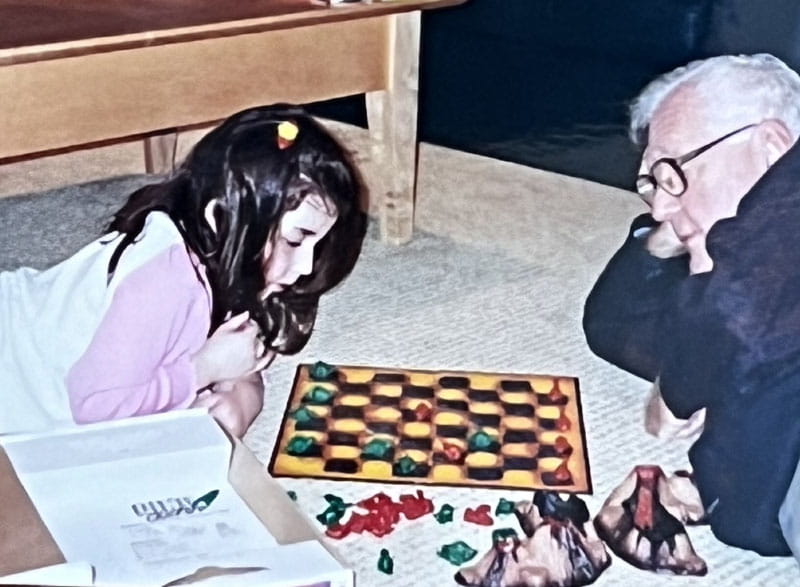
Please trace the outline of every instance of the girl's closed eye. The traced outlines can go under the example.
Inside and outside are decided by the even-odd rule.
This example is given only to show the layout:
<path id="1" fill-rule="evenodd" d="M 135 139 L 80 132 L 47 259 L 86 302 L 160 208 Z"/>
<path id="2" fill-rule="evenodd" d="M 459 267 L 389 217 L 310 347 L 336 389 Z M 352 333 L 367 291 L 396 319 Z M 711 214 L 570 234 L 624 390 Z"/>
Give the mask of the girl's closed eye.
<path id="1" fill-rule="evenodd" d="M 284 241 L 286 242 L 288 246 L 295 248 L 299 247 L 302 243 L 298 241 L 293 241 L 289 239 L 284 237 Z"/>

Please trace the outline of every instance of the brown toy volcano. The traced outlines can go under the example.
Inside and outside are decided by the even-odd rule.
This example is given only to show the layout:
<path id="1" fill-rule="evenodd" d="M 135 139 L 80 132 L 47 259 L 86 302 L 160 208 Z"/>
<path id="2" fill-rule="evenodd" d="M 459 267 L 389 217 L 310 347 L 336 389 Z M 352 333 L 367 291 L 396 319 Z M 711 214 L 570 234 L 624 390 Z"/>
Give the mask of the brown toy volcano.
<path id="1" fill-rule="evenodd" d="M 613 491 L 593 521 L 598 534 L 616 555 L 638 568 L 655 571 L 666 571 L 682 575 L 704 575 L 707 571 L 706 563 L 695 553 L 685 529 L 684 523 L 701 523 L 704 518 L 704 510 L 698 493 L 689 473 L 679 472 L 668 480 L 660 467 L 650 465 L 636 466 L 619 487 Z"/>

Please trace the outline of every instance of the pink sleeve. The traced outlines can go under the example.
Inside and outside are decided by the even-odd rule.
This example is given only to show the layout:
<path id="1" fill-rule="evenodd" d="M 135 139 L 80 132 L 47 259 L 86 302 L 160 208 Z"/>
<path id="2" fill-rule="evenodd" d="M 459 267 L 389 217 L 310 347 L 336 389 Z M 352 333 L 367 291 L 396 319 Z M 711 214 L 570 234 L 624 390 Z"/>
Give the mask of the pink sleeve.
<path id="1" fill-rule="evenodd" d="M 198 279 L 183 245 L 176 245 L 127 275 L 120 284 L 87 349 L 69 371 L 66 383 L 72 414 L 76 423 L 86 423 L 155 413 L 187 407 L 195 397 L 196 388 L 195 377 L 190 358 L 204 343 L 207 337 L 210 319 L 209 299 L 204 286 Z"/>

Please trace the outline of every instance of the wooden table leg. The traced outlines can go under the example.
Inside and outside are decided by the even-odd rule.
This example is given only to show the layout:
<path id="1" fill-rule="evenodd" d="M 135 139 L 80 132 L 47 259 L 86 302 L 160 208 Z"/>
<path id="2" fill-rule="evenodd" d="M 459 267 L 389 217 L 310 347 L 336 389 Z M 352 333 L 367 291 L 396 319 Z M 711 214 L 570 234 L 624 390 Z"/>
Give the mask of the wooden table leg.
<path id="1" fill-rule="evenodd" d="M 370 187 L 377 204 L 382 242 L 399 245 L 410 241 L 412 237 L 417 169 L 417 122 L 420 32 L 421 21 L 420 11 L 391 15 L 389 42 L 388 89 L 367 93 L 366 98 L 368 121 L 372 144 L 372 154 L 374 174 Z"/>
<path id="2" fill-rule="evenodd" d="M 145 169 L 146 173 L 159 174 L 168 174 L 173 170 L 175 163 L 175 158 L 178 135 L 176 131 L 167 131 L 161 133 L 150 135 L 144 139 L 144 149 Z"/>

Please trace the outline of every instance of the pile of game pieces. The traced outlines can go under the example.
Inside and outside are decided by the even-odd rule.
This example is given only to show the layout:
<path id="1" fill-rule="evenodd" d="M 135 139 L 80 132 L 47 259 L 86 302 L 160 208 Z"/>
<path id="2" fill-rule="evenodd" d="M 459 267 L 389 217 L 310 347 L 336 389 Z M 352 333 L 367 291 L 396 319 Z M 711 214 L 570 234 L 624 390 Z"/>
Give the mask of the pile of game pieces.
<path id="1" fill-rule="evenodd" d="M 433 504 L 431 500 L 425 497 L 422 491 L 418 490 L 415 495 L 409 494 L 400 495 L 398 502 L 394 502 L 389 496 L 382 492 L 355 503 L 346 503 L 337 496 L 330 494 L 324 496 L 329 505 L 326 510 L 317 516 L 317 520 L 327 527 L 325 534 L 331 538 L 340 539 L 352 533 L 358 533 L 369 532 L 376 536 L 381 537 L 393 531 L 396 524 L 401 520 L 401 514 L 408 520 L 413 520 L 433 512 Z M 346 511 L 355 506 L 366 511 L 363 513 L 353 511 L 345 523 L 341 523 Z"/>
<path id="2" fill-rule="evenodd" d="M 564 501 L 556 492 L 536 492 L 533 502 L 521 502 L 516 505 L 515 512 L 525 535 L 521 538 L 513 528 L 496 529 L 492 534 L 493 547 L 475 565 L 459 569 L 454 578 L 458 584 L 474 586 L 492 585 L 497 587 L 519 585 L 546 585 L 554 587 L 576 587 L 592 583 L 610 563 L 610 558 L 602 542 L 594 531 L 588 511 L 583 501 L 573 495 Z"/>

